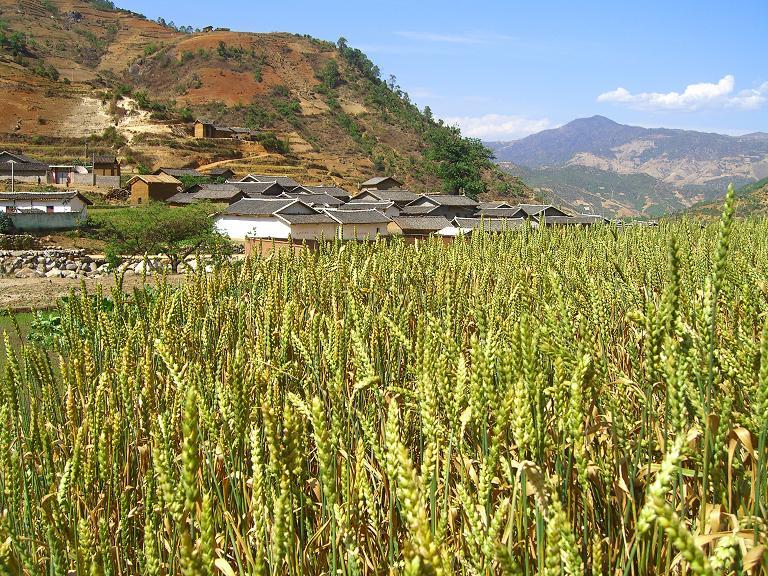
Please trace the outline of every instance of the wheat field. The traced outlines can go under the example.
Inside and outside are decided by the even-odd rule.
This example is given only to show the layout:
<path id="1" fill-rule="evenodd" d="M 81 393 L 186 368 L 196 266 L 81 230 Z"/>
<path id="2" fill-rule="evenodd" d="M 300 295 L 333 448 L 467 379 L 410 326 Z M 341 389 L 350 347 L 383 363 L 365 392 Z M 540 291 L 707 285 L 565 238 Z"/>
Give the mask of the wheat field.
<path id="1" fill-rule="evenodd" d="M 328 243 L 315 252 L 276 253 L 196 275 L 179 287 L 163 284 L 125 296 L 120 292 L 75 295 L 61 304 L 49 338 L 16 348 L 6 334 L 0 415 L 0 573 L 126 575 L 396 574 L 697 575 L 768 573 L 764 547 L 768 541 L 768 322 L 768 224 L 733 221 L 732 194 L 720 223 L 703 228 L 689 220 L 663 224 L 657 228 L 531 229 L 497 235 L 474 235 L 447 246 L 440 243 Z"/>

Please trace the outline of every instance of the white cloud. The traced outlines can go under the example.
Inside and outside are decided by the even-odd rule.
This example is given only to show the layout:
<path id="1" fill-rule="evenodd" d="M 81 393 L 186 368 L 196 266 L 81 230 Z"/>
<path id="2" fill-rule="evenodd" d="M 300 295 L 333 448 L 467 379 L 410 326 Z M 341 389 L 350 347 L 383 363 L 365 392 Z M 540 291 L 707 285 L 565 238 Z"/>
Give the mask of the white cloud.
<path id="1" fill-rule="evenodd" d="M 702 108 L 735 107 L 746 109 L 755 109 L 760 107 L 768 101 L 768 81 L 754 89 L 742 90 L 734 94 L 735 82 L 734 76 L 729 74 L 720 79 L 717 83 L 702 83 L 690 84 L 681 92 L 674 91 L 665 93 L 647 92 L 633 94 L 623 87 L 599 95 L 597 101 L 624 104 L 634 108 L 656 110 L 673 110 L 694 111 Z"/>
<path id="2" fill-rule="evenodd" d="M 524 137 L 533 133 L 553 127 L 552 123 L 547 119 L 531 119 L 513 115 L 487 114 L 479 117 L 471 117 L 469 116 L 444 118 L 447 124 L 456 125 L 462 130 L 462 135 L 487 140 L 510 140 Z"/>
<path id="3" fill-rule="evenodd" d="M 396 31 L 395 35 L 405 38 L 425 42 L 472 45 L 483 45 L 496 44 L 511 41 L 515 39 L 514 37 L 491 32 L 477 31 L 457 33 L 440 33 L 409 31 Z"/>

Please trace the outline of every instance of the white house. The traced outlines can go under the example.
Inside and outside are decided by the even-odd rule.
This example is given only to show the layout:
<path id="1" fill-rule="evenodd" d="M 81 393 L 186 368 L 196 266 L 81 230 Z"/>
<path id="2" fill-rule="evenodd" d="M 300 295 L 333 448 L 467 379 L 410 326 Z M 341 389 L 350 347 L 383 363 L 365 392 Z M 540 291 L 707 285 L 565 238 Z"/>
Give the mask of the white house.
<path id="1" fill-rule="evenodd" d="M 282 239 L 311 240 L 336 237 L 337 223 L 326 214 L 319 211 L 296 199 L 288 198 L 245 198 L 229 206 L 226 210 L 215 217 L 214 224 L 216 230 L 234 240 L 243 241 L 249 238 Z"/>
<path id="2" fill-rule="evenodd" d="M 0 211 L 7 213 L 19 212 L 32 210 L 47 213 L 68 213 L 72 212 L 81 213 L 85 218 L 87 207 L 93 203 L 77 191 L 68 191 L 64 192 L 0 192 Z"/>
<path id="3" fill-rule="evenodd" d="M 87 207 L 93 203 L 77 191 L 65 192 L 0 192 L 0 211 L 8 215 L 16 228 L 20 230 L 41 230 L 66 229 L 73 228 L 82 223 L 87 217 Z"/>
<path id="4" fill-rule="evenodd" d="M 375 209 L 363 210 L 341 210 L 328 210 L 327 213 L 334 221 L 338 223 L 338 237 L 341 239 L 353 239 L 358 240 L 365 239 L 372 240 L 379 236 L 384 236 L 389 235 L 388 229 L 388 225 L 391 221 L 387 216 Z"/>

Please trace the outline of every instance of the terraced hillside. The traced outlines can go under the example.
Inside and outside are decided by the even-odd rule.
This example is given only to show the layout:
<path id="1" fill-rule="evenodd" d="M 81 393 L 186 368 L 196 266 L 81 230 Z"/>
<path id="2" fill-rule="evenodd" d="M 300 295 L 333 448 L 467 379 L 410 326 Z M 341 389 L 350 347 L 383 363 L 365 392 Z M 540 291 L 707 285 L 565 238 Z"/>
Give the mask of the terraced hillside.
<path id="1" fill-rule="evenodd" d="M 446 177 L 439 169 L 441 158 L 433 152 L 437 144 L 460 138 L 421 112 L 395 84 L 381 81 L 377 67 L 361 52 L 348 46 L 342 38 L 337 44 L 288 33 L 260 34 L 213 30 L 193 34 L 146 19 L 140 15 L 111 7 L 107 1 L 0 0 L 0 147 L 15 148 L 50 159 L 81 155 L 87 138 L 118 151 L 134 169 L 164 165 L 206 165 L 223 163 L 240 172 L 288 173 L 309 183 L 324 181 L 351 187 L 377 173 L 393 173 L 416 191 L 443 189 Z M 197 141 L 190 136 L 194 118 L 259 130 L 259 142 Z M 483 163 L 482 178 L 485 190 L 491 195 L 527 198 L 531 192 L 521 181 Z"/>

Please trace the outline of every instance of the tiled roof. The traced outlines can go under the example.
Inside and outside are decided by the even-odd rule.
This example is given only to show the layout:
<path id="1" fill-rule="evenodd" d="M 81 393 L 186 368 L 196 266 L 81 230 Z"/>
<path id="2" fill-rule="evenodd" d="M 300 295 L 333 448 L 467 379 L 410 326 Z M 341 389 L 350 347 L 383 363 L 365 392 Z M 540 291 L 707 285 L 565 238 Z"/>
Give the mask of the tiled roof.
<path id="1" fill-rule="evenodd" d="M 526 216 L 526 212 L 519 208 L 481 208 L 478 212 L 478 216 L 490 218 L 522 218 Z"/>
<path id="2" fill-rule="evenodd" d="M 550 225 L 588 225 L 605 223 L 606 221 L 603 217 L 596 215 L 577 215 L 575 216 L 551 216 L 543 217 L 541 221 L 542 223 Z"/>
<path id="3" fill-rule="evenodd" d="M 324 213 L 312 214 L 288 214 L 278 213 L 276 216 L 287 223 L 292 224 L 335 224 L 334 220 Z"/>
<path id="4" fill-rule="evenodd" d="M 7 201 L 42 201 L 71 200 L 77 197 L 87 205 L 92 205 L 91 201 L 76 190 L 63 192 L 0 192 L 0 200 Z"/>
<path id="5" fill-rule="evenodd" d="M 327 214 L 336 221 L 343 225 L 366 224 L 382 224 L 389 223 L 390 219 L 377 210 L 370 209 L 368 210 L 342 210 L 328 211 Z"/>
<path id="6" fill-rule="evenodd" d="M 228 168 L 222 167 L 218 167 L 220 168 L 214 168 L 207 171 L 207 175 L 217 177 L 229 173 L 234 174 L 234 171 Z"/>
<path id="7" fill-rule="evenodd" d="M 178 178 L 183 176 L 202 177 L 206 176 L 195 169 L 185 168 L 161 168 L 157 170 L 156 169 L 155 174 L 165 173 L 172 176 Z"/>
<path id="8" fill-rule="evenodd" d="M 296 198 L 307 204 L 314 206 L 325 206 L 334 207 L 342 205 L 344 203 L 341 199 L 325 194 L 300 193 L 294 192 L 289 192 L 285 195 Z"/>
<path id="9" fill-rule="evenodd" d="M 436 206 L 431 205 L 421 206 L 412 206 L 408 205 L 408 206 L 403 207 L 401 214 L 414 216 L 419 215 L 426 215 L 436 209 Z"/>
<path id="10" fill-rule="evenodd" d="M 308 190 L 313 193 L 318 193 L 327 194 L 334 197 L 339 198 L 350 198 L 350 193 L 343 189 L 339 187 L 333 186 L 303 186 Z"/>
<path id="11" fill-rule="evenodd" d="M 254 197 L 259 197 L 263 195 L 272 197 L 277 196 L 285 192 L 285 188 L 275 182 L 229 182 L 226 184 L 234 186 L 245 193 L 246 195 Z"/>
<path id="12" fill-rule="evenodd" d="M 454 221 L 458 228 L 467 229 L 482 229 L 486 231 L 497 232 L 519 228 L 525 226 L 526 220 L 522 218 L 502 218 L 498 219 L 482 218 L 463 218 L 457 217 Z"/>
<path id="13" fill-rule="evenodd" d="M 387 176 L 385 177 L 375 177 L 368 180 L 362 183 L 362 186 L 374 186 L 379 184 L 388 180 L 392 180 L 395 182 L 400 183 L 396 179 L 392 177 Z"/>
<path id="14" fill-rule="evenodd" d="M 383 201 L 390 201 L 395 203 L 406 204 L 414 201 L 419 198 L 419 195 L 407 190 L 397 189 L 390 190 L 377 190 L 364 192 L 363 194 L 372 196 Z M 362 198 L 358 201 L 365 202 L 366 200 Z M 354 197 L 351 201 L 355 201 Z"/>
<path id="15" fill-rule="evenodd" d="M 282 186 L 289 189 L 300 187 L 300 184 L 288 176 L 280 176 L 256 174 L 249 174 L 240 181 L 245 182 L 276 182 Z"/>
<path id="16" fill-rule="evenodd" d="M 374 209 L 383 212 L 395 205 L 393 202 L 348 202 L 340 207 L 341 210 L 349 211 L 352 210 L 369 210 Z"/>
<path id="17" fill-rule="evenodd" d="M 127 186 L 129 186 L 138 179 L 146 183 L 155 183 L 178 184 L 182 184 L 178 179 L 170 175 L 163 173 L 159 174 L 151 175 L 137 175 L 132 178 L 128 181 Z"/>
<path id="18" fill-rule="evenodd" d="M 464 195 L 444 194 L 436 194 L 432 195 L 423 195 L 418 198 L 425 197 L 441 206 L 459 206 L 474 207 L 478 205 L 476 201 Z"/>
<path id="19" fill-rule="evenodd" d="M 444 216 L 401 216 L 393 219 L 394 223 L 405 232 L 410 231 L 435 232 L 451 225 L 449 221 Z"/>
<path id="20" fill-rule="evenodd" d="M 189 204 L 193 204 L 196 200 L 195 194 L 184 192 L 179 192 L 166 200 L 166 203 L 171 204 L 182 204 L 186 205 Z"/>
<path id="21" fill-rule="evenodd" d="M 293 203 L 295 199 L 251 198 L 245 198 L 230 205 L 224 212 L 224 214 L 250 216 L 268 216 L 273 215 L 278 211 L 283 209 Z"/>

